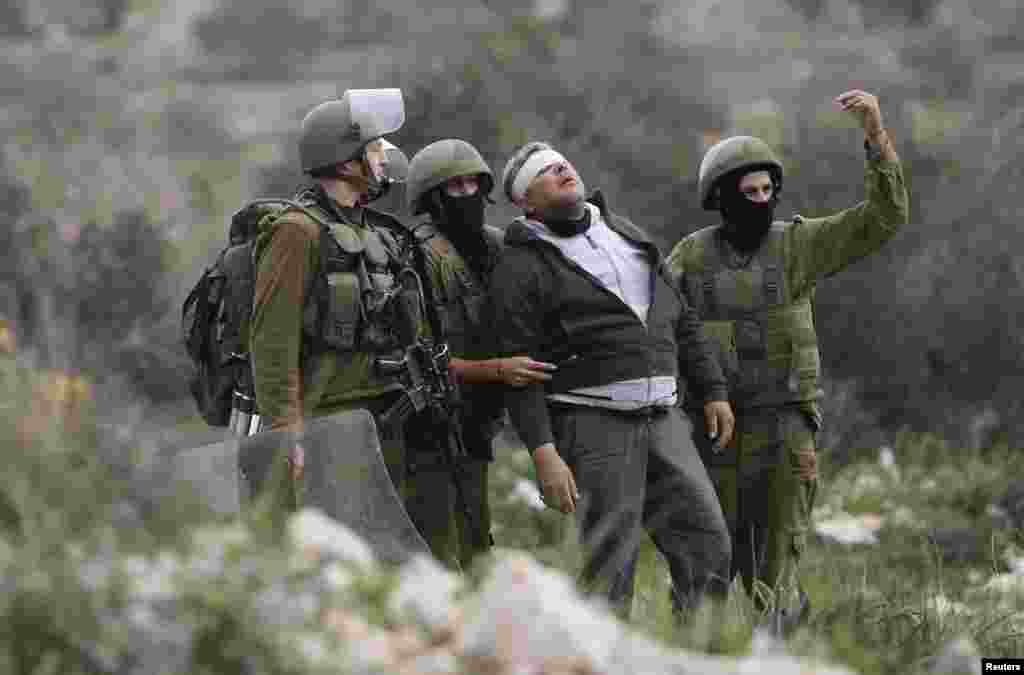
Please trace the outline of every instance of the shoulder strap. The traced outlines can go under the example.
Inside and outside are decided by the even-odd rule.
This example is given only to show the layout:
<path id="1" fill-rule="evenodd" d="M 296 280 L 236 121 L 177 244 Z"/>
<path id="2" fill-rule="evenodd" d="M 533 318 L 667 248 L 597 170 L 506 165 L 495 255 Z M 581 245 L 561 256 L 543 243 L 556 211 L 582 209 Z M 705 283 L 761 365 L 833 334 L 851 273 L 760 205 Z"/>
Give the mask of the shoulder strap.
<path id="1" fill-rule="evenodd" d="M 782 249 L 783 236 L 785 229 L 784 225 L 774 224 L 767 234 L 768 240 L 764 249 L 763 258 L 764 280 L 764 300 L 767 305 L 781 305 L 788 301 L 785 284 L 785 261 Z"/>
<path id="2" fill-rule="evenodd" d="M 716 230 L 712 227 L 702 229 L 691 235 L 702 252 L 701 258 L 703 264 L 698 272 L 687 272 L 685 276 L 689 287 L 686 291 L 698 314 L 702 319 L 706 320 L 715 318 L 718 311 L 717 290 L 715 286 L 717 275 L 722 266 L 721 254 L 716 236 Z"/>
<path id="3" fill-rule="evenodd" d="M 319 224 L 324 227 L 328 227 L 330 223 L 322 214 L 315 211 L 316 207 L 309 206 L 292 199 L 282 198 L 259 198 L 248 203 L 248 206 L 267 204 L 281 204 L 286 207 L 278 216 L 283 215 L 286 211 L 295 210 L 302 212 Z"/>
<path id="4" fill-rule="evenodd" d="M 427 318 L 435 343 L 443 342 L 447 338 L 444 334 L 443 327 L 436 305 L 433 285 L 426 268 L 426 257 L 421 244 L 426 242 L 434 233 L 427 235 L 421 240 L 416 232 L 430 223 L 422 223 L 413 228 L 411 233 L 412 241 L 412 253 L 414 270 L 420 279 Z"/>

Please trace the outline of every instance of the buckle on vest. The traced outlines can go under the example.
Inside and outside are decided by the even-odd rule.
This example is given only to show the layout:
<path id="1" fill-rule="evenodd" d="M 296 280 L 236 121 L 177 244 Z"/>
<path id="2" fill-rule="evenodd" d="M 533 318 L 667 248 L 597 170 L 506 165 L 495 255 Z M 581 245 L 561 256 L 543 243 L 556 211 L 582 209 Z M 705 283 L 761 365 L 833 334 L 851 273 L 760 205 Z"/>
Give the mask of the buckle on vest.
<path id="1" fill-rule="evenodd" d="M 782 304 L 780 277 L 778 268 L 774 266 L 769 266 L 764 271 L 764 299 L 767 304 Z"/>
<path id="2" fill-rule="evenodd" d="M 704 308 L 706 315 L 710 316 L 717 311 L 717 307 L 714 278 L 709 276 L 702 279 L 703 296 Z"/>

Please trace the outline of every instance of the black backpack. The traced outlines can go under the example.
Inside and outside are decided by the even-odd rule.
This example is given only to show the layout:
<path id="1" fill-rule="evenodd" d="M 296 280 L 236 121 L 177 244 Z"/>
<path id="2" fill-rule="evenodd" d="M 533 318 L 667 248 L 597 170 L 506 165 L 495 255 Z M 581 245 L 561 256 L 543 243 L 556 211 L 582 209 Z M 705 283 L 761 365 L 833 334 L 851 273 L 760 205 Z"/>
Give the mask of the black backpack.
<path id="1" fill-rule="evenodd" d="M 266 218 L 274 218 L 288 208 L 300 209 L 322 224 L 322 218 L 297 202 L 285 199 L 259 199 L 246 204 L 232 216 L 228 233 L 229 245 L 221 251 L 213 265 L 206 269 L 183 303 L 182 312 L 183 341 L 193 367 L 188 379 L 189 388 L 202 417 L 210 426 L 227 427 L 230 420 L 233 396 L 236 389 L 247 396 L 254 396 L 250 359 L 248 352 L 249 326 L 253 304 L 255 273 L 253 256 L 255 240 L 260 225 Z"/>

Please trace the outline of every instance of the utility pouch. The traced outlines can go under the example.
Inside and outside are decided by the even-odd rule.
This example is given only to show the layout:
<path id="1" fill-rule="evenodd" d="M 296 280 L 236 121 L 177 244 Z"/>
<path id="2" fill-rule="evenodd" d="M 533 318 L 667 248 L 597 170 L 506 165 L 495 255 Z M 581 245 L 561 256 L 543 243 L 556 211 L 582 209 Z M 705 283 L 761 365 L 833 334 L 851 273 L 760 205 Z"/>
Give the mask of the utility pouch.
<path id="1" fill-rule="evenodd" d="M 367 276 L 369 281 L 368 286 L 363 293 L 365 305 L 365 309 L 368 315 L 374 315 L 383 310 L 388 303 L 395 292 L 395 287 L 394 278 L 391 274 L 383 273 L 369 273 Z"/>
<path id="2" fill-rule="evenodd" d="M 390 352 L 401 346 L 396 330 L 398 317 L 396 310 L 396 295 L 390 293 L 372 313 L 368 315 L 362 331 L 360 349 L 364 351 L 379 352 Z"/>
<path id="3" fill-rule="evenodd" d="M 741 361 L 757 361 L 764 360 L 767 354 L 764 331 L 759 321 L 752 319 L 741 319 L 734 322 L 736 352 Z"/>
<path id="4" fill-rule="evenodd" d="M 360 231 L 359 236 L 368 262 L 375 266 L 385 266 L 389 260 L 388 251 L 380 234 L 374 230 L 368 229 Z"/>
<path id="5" fill-rule="evenodd" d="M 350 254 L 357 254 L 363 252 L 365 246 L 359 234 L 350 227 L 345 225 L 338 224 L 334 224 L 329 226 L 330 231 L 333 239 L 344 252 Z"/>
<path id="6" fill-rule="evenodd" d="M 820 355 L 816 344 L 795 349 L 793 353 L 791 371 L 787 383 L 789 390 L 794 393 L 799 392 L 803 389 L 807 389 L 813 394 L 820 374 Z"/>
<path id="7" fill-rule="evenodd" d="M 357 275 L 349 273 L 329 273 L 326 276 L 327 290 L 326 316 L 323 317 L 321 335 L 326 345 L 334 349 L 349 351 L 354 348 L 360 316 L 360 291 Z"/>

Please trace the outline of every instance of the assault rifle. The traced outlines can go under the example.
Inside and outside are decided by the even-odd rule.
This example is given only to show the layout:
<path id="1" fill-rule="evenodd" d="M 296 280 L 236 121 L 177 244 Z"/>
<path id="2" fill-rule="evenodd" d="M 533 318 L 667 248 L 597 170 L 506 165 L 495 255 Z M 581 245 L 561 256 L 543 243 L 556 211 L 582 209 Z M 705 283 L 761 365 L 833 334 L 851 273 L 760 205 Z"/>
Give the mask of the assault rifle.
<path id="1" fill-rule="evenodd" d="M 403 282 L 406 276 L 414 281 L 414 289 L 404 287 L 398 298 L 398 331 L 406 347 L 400 359 L 376 358 L 376 367 L 381 374 L 399 376 L 403 386 L 402 396 L 378 417 L 381 435 L 397 435 L 414 414 L 423 418 L 429 439 L 437 448 L 450 472 L 456 492 L 456 503 L 472 526 L 476 520 L 469 510 L 460 478 L 460 466 L 467 454 L 462 436 L 460 419 L 461 401 L 459 390 L 449 373 L 450 349 L 440 332 L 440 321 L 432 304 L 427 302 L 422 276 L 411 268 L 404 268 L 399 275 L 399 281 Z M 423 337 L 418 318 L 427 315 L 434 337 Z"/>
<path id="2" fill-rule="evenodd" d="M 402 396 L 378 417 L 383 433 L 390 433 L 400 428 L 412 415 L 426 412 L 432 424 L 439 428 L 448 427 L 455 428 L 460 401 L 457 387 L 451 381 L 448 374 L 449 350 L 447 343 L 436 344 L 428 338 L 419 338 L 405 350 L 404 356 L 400 359 L 377 358 L 377 367 L 381 374 L 399 376 L 403 384 Z M 461 445 L 460 433 L 452 433 L 457 445 Z"/>

